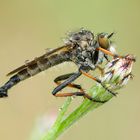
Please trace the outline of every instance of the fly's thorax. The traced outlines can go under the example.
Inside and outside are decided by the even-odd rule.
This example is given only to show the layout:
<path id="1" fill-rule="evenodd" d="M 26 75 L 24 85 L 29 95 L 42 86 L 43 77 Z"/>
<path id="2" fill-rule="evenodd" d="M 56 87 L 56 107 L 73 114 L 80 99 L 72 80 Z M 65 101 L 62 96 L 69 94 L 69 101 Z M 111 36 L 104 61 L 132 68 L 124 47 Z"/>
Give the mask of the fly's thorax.
<path id="1" fill-rule="evenodd" d="M 75 45 L 76 44 L 77 44 L 83 48 L 86 46 L 92 45 L 93 44 L 94 36 L 94 35 L 91 31 L 83 29 L 82 29 L 78 30 L 79 31 L 69 33 L 67 38 L 66 41 L 67 43 L 71 43 Z"/>

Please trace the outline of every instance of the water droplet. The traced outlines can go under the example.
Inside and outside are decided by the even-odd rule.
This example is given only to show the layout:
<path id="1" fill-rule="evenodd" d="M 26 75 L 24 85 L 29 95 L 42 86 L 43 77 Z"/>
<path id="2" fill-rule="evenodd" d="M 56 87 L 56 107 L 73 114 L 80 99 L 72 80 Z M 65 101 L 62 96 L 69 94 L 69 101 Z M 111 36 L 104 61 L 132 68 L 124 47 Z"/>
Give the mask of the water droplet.
<path id="1" fill-rule="evenodd" d="M 59 111 L 62 111 L 63 108 L 61 108 L 63 107 L 59 108 Z"/>

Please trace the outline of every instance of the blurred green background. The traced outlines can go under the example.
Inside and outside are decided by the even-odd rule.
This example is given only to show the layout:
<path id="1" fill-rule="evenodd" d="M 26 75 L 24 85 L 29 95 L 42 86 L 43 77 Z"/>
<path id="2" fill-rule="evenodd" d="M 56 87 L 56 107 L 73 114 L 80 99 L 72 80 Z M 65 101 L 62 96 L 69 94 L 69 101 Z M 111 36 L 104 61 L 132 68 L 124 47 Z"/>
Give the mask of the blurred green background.
<path id="1" fill-rule="evenodd" d="M 90 113 L 79 121 L 60 137 L 60 140 L 78 140 L 76 139 L 85 140 L 125 140 L 140 139 L 140 87 L 139 83 L 140 75 L 140 64 L 139 60 L 140 52 L 140 48 L 139 44 L 140 38 L 140 1 L 136 0 L 108 0 L 104 1 L 98 0 L 72 0 L 68 1 L 64 0 L 14 0 L 1 0 L 0 3 L 0 79 L 0 86 L 9 79 L 5 75 L 10 71 L 23 64 L 25 60 L 29 60 L 45 53 L 45 48 L 54 48 L 63 45 L 63 39 L 68 31 L 72 31 L 84 27 L 97 33 L 105 31 L 110 33 L 115 30 L 116 34 L 113 38 L 116 42 L 118 52 L 123 55 L 129 53 L 137 55 L 137 62 L 134 67 L 133 72 L 135 76 L 133 81 L 130 81 L 127 86 L 119 91 L 120 95 L 116 98 L 113 98 L 110 102 Z M 76 70 L 76 66 L 65 64 L 51 69 L 25 81 L 10 90 L 9 94 L 9 98 L 4 99 L 0 99 L 0 139 L 5 140 L 38 140 L 38 133 L 42 134 L 49 123 L 49 121 L 52 121 L 65 99 L 63 98 L 55 98 L 50 94 L 55 85 L 52 79 L 61 74 L 71 72 Z M 86 78 L 81 77 L 78 82 L 83 83 L 84 88 L 90 88 L 94 83 Z M 71 109 L 76 107 L 82 100 L 81 98 L 74 98 Z"/>

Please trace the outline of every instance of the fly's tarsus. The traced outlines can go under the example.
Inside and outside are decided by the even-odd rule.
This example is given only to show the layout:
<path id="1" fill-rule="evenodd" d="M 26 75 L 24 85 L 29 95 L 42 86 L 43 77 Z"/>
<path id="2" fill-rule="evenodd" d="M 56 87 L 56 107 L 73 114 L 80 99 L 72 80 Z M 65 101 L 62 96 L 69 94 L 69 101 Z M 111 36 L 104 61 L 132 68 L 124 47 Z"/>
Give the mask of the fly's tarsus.
<path id="1" fill-rule="evenodd" d="M 116 92 L 114 92 L 109 89 L 108 90 L 108 86 L 107 88 L 101 81 L 100 83 L 104 89 L 110 93 L 114 96 L 117 96 L 118 93 Z"/>

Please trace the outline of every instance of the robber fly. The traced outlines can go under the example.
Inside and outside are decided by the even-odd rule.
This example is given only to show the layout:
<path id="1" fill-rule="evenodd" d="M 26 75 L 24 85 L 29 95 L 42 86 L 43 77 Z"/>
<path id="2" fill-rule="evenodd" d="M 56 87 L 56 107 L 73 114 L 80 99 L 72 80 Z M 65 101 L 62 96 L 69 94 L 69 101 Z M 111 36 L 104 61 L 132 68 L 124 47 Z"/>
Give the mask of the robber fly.
<path id="1" fill-rule="evenodd" d="M 112 56 L 116 56 L 114 52 L 111 51 L 111 42 L 110 38 L 112 37 L 113 33 L 110 34 L 106 33 L 100 33 L 95 37 L 93 33 L 91 31 L 83 29 L 78 30 L 80 31 L 73 32 L 69 34 L 64 45 L 55 49 L 53 49 L 47 52 L 43 55 L 21 66 L 7 74 L 8 76 L 13 75 L 9 80 L 8 82 L 3 85 L 0 89 L 0 97 L 6 97 L 8 96 L 7 91 L 12 87 L 21 81 L 22 81 L 43 71 L 53 66 L 55 66 L 64 62 L 73 62 L 77 65 L 78 69 L 77 72 L 66 74 L 58 77 L 53 81 L 58 85 L 52 92 L 52 94 L 57 97 L 61 97 L 74 96 L 72 95 L 78 96 L 82 96 L 94 101 L 94 99 L 84 92 L 84 91 L 81 86 L 73 83 L 72 82 L 78 78 L 82 74 L 94 80 L 99 83 L 107 90 L 112 94 L 115 95 L 115 93 L 111 91 L 106 87 L 104 86 L 100 80 L 92 76 L 88 73 L 90 70 L 94 70 L 102 63 L 104 58 L 108 59 L 108 55 Z M 68 86 L 74 88 L 79 89 L 79 92 L 67 93 L 58 93 L 59 91 L 63 89 Z"/>

